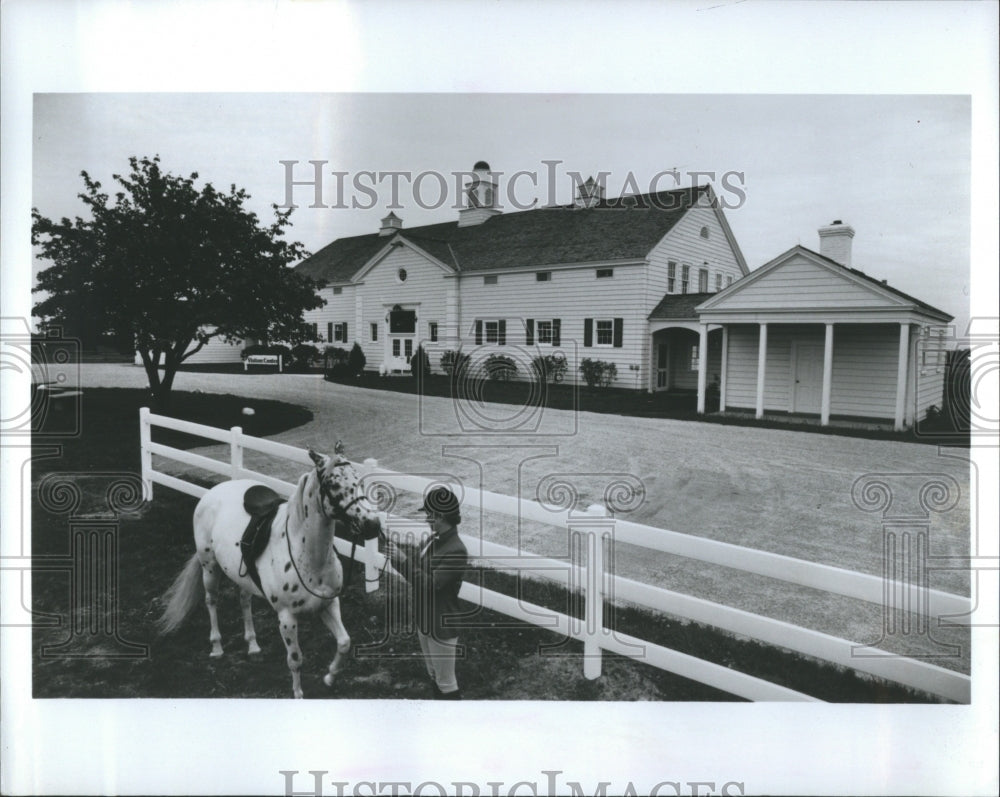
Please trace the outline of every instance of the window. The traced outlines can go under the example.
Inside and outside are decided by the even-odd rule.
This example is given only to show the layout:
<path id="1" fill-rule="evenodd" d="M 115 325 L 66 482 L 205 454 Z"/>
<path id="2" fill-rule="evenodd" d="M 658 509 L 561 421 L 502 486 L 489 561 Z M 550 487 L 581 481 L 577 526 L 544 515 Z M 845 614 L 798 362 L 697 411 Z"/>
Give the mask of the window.
<path id="1" fill-rule="evenodd" d="M 731 275 L 727 275 L 726 282 L 727 287 L 733 283 L 733 278 Z"/>
<path id="2" fill-rule="evenodd" d="M 408 274 L 405 268 L 400 268 L 397 273 L 397 275 L 399 282 L 404 282 L 407 280 Z"/>
<path id="3" fill-rule="evenodd" d="M 308 322 L 304 324 L 304 332 L 306 336 L 311 340 L 318 340 L 318 323 L 308 323 Z"/>
<path id="4" fill-rule="evenodd" d="M 429 336 L 429 340 L 432 342 L 438 342 L 438 322 L 429 322 L 428 326 Z"/>
<path id="5" fill-rule="evenodd" d="M 593 346 L 621 348 L 623 344 L 623 318 L 601 319 L 584 318 L 584 338 L 583 345 L 588 348 Z M 556 334 L 555 328 L 552 334 Z"/>
<path id="6" fill-rule="evenodd" d="M 667 292 L 672 294 L 675 290 L 676 284 L 676 263 L 672 261 L 668 262 L 667 281 Z"/>
<path id="7" fill-rule="evenodd" d="M 487 275 L 483 277 L 484 281 L 484 285 L 494 285 L 498 284 L 498 279 L 497 275 Z"/>
<path id="8" fill-rule="evenodd" d="M 691 346 L 690 365 L 690 371 L 698 371 L 699 367 L 699 344 L 695 344 Z"/>
<path id="9" fill-rule="evenodd" d="M 392 339 L 392 349 L 393 357 L 397 357 L 404 356 L 407 362 L 409 362 L 413 352 L 413 338 L 407 338 L 401 339 L 399 338 Z"/>
<path id="10" fill-rule="evenodd" d="M 396 305 L 389 314 L 389 330 L 390 334 L 414 334 L 416 330 L 416 312 L 413 310 L 406 310 Z"/>
<path id="11" fill-rule="evenodd" d="M 536 272 L 536 282 L 546 282 L 551 281 L 551 272 L 545 271 L 543 272 Z"/>
<path id="12" fill-rule="evenodd" d="M 708 293 L 709 274 L 709 270 L 705 268 L 700 268 L 698 274 L 698 293 Z"/>
<path id="13" fill-rule="evenodd" d="M 370 323 L 370 338 L 373 342 L 378 340 L 378 333 L 379 325 L 376 323 Z"/>
<path id="14" fill-rule="evenodd" d="M 475 332 L 475 342 L 477 346 L 485 344 L 497 344 L 501 346 L 506 345 L 506 319 L 488 320 L 477 319 L 474 326 Z"/>
<path id="15" fill-rule="evenodd" d="M 561 346 L 561 319 L 548 319 L 542 320 L 526 319 L 525 323 L 526 329 L 526 345 L 540 344 L 556 346 Z"/>
<path id="16" fill-rule="evenodd" d="M 721 273 L 717 273 L 715 279 L 715 291 L 718 292 L 722 290 L 723 275 Z"/>
<path id="17" fill-rule="evenodd" d="M 494 343 L 494 344 L 499 342 L 499 321 L 486 321 L 484 325 L 485 331 L 485 343 Z"/>
<path id="18" fill-rule="evenodd" d="M 613 343 L 613 320 L 596 320 L 595 324 L 596 330 L 596 346 L 611 346 Z"/>
<path id="19" fill-rule="evenodd" d="M 701 228 L 700 232 L 700 236 L 704 239 L 708 239 L 709 237 L 709 227 L 705 226 Z"/>
<path id="20" fill-rule="evenodd" d="M 338 342 L 347 343 L 347 322 L 339 322 L 333 324 L 333 341 Z"/>
<path id="21" fill-rule="evenodd" d="M 689 282 L 690 278 L 690 266 L 686 265 L 682 265 L 681 289 L 681 293 L 684 294 L 688 293 Z"/>
<path id="22" fill-rule="evenodd" d="M 596 269 L 596 277 L 600 279 L 601 278 L 613 278 L 613 269 Z"/>
<path id="23" fill-rule="evenodd" d="M 336 286 L 332 288 L 332 291 L 333 295 L 341 295 L 343 291 L 343 290 L 342 286 Z"/>

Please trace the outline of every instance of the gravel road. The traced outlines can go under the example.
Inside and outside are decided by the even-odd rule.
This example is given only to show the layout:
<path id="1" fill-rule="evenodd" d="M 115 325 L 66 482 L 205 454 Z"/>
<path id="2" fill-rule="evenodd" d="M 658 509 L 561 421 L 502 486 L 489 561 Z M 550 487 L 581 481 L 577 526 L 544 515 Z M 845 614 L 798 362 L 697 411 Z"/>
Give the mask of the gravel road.
<path id="1" fill-rule="evenodd" d="M 330 451 L 341 438 L 351 459 L 378 458 L 380 466 L 402 472 L 454 474 L 474 486 L 533 499 L 540 479 L 550 474 L 571 474 L 583 505 L 601 500 L 608 478 L 590 474 L 633 474 L 645 487 L 646 501 L 626 517 L 637 522 L 876 575 L 883 574 L 883 534 L 880 514 L 861 511 L 852 500 L 852 485 L 864 474 L 908 474 L 890 478 L 900 485 L 893 507 L 919 510 L 917 495 L 923 475 L 943 474 L 959 484 L 960 494 L 954 509 L 930 517 L 930 554 L 946 556 L 968 553 L 970 536 L 969 465 L 965 452 L 926 445 L 704 423 L 546 410 L 540 417 L 515 407 L 479 404 L 473 399 L 458 406 L 450 400 L 348 387 L 326 382 L 314 375 L 178 373 L 175 390 L 241 394 L 252 408 L 254 399 L 274 399 L 304 405 L 314 413 L 314 421 L 276 436 L 280 442 Z M 865 643 L 882 637 L 882 608 L 669 555 L 653 554 L 621 545 L 616 562 L 619 574 Z M 555 529 L 486 515 L 481 525 L 483 537 L 542 554 L 566 553 L 566 534 Z M 84 387 L 146 387 L 145 371 L 133 365 L 82 365 L 81 382 Z M 969 672 L 968 633 L 934 629 L 937 639 L 963 647 L 960 655 L 934 659 L 938 665 Z M 915 656 L 940 650 L 926 634 L 893 635 L 882 647 Z M 960 571 L 931 571 L 932 588 L 968 595 L 969 573 Z M 298 466 L 255 463 L 248 454 L 247 465 L 292 480 Z M 466 518 L 462 531 L 475 535 L 479 518 Z M 537 421 L 536 433 L 524 433 Z M 514 433 L 497 433 L 521 425 Z"/>

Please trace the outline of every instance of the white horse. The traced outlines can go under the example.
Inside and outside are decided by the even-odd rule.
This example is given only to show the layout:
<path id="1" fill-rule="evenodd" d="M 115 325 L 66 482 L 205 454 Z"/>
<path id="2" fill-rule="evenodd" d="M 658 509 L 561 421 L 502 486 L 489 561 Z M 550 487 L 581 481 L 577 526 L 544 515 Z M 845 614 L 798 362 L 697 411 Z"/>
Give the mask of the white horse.
<path id="1" fill-rule="evenodd" d="M 383 533 L 383 517 L 366 498 L 358 476 L 350 462 L 340 456 L 342 450 L 338 442 L 335 459 L 308 451 L 316 467 L 301 476 L 290 500 L 280 505 L 270 527 L 270 536 L 265 550 L 256 562 L 261 588 L 250 578 L 241 550 L 241 538 L 251 519 L 243 504 L 248 489 L 260 483 L 250 480 L 235 480 L 218 484 L 200 499 L 193 516 L 196 551 L 164 596 L 165 608 L 159 622 L 161 634 L 175 631 L 204 596 L 211 623 L 212 658 L 223 654 L 217 616 L 216 597 L 220 569 L 239 586 L 248 654 L 259 653 L 251 607 L 251 595 L 258 594 L 277 611 L 295 698 L 302 698 L 301 675 L 302 657 L 298 642 L 297 614 L 318 612 L 337 640 L 337 652 L 323 680 L 329 687 L 350 647 L 350 638 L 341 619 L 339 596 L 343 586 L 343 570 L 333 544 L 336 522 L 345 523 L 355 535 L 370 538 Z"/>

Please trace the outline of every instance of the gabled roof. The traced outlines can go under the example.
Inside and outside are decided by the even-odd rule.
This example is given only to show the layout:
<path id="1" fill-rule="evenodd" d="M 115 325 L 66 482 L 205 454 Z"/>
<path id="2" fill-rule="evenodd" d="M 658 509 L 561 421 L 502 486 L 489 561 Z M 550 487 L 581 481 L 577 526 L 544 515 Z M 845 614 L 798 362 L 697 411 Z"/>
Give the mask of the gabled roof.
<path id="1" fill-rule="evenodd" d="M 648 320 L 697 320 L 697 314 L 694 308 L 715 294 L 707 293 L 666 294 L 648 316 Z"/>
<path id="2" fill-rule="evenodd" d="M 427 225 L 402 230 L 391 237 L 376 233 L 337 239 L 295 267 L 300 274 L 329 283 L 347 283 L 363 266 L 374 258 L 397 236 L 401 236 L 461 273 L 564 264 L 644 259 L 653 248 L 703 195 L 702 205 L 715 200 L 709 185 L 603 200 L 589 209 L 570 205 L 499 214 L 480 224 L 459 227 L 457 221 Z"/>
<path id="3" fill-rule="evenodd" d="M 697 309 L 699 313 L 704 310 L 712 310 L 725 303 L 728 298 L 744 290 L 750 285 L 761 279 L 797 254 L 803 255 L 840 276 L 847 281 L 855 283 L 893 303 L 901 306 L 908 305 L 949 321 L 954 317 L 944 311 L 905 293 L 891 286 L 885 281 L 876 279 L 860 270 L 845 266 L 832 259 L 801 245 L 796 245 L 718 293 L 712 294 Z"/>

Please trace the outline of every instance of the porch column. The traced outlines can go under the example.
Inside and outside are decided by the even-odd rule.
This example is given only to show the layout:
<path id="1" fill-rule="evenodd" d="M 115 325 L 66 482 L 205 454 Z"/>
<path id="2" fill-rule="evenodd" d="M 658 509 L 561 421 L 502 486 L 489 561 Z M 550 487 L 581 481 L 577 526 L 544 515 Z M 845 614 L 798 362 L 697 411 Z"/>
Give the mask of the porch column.
<path id="1" fill-rule="evenodd" d="M 755 417 L 760 420 L 763 416 L 764 408 L 764 388 L 766 372 L 767 330 L 767 323 L 760 323 L 758 354 L 757 388 Z"/>
<path id="2" fill-rule="evenodd" d="M 823 375 L 821 409 L 821 425 L 825 426 L 829 424 L 832 377 L 833 335 L 834 327 L 832 323 L 825 324 L 825 341 Z"/>
<path id="3" fill-rule="evenodd" d="M 353 340 L 358 342 L 360 346 L 363 345 L 365 338 L 363 333 L 364 315 L 363 311 L 364 307 L 363 300 L 363 296 L 360 288 L 355 288 L 355 319 L 353 336 Z"/>
<path id="4" fill-rule="evenodd" d="M 725 411 L 726 401 L 727 378 L 728 364 L 728 326 L 723 324 L 722 331 L 722 342 L 721 365 L 720 383 L 719 410 L 721 412 Z"/>
<path id="5" fill-rule="evenodd" d="M 457 277 L 446 280 L 447 287 L 446 292 L 446 315 L 443 339 L 453 346 L 460 344 L 460 329 L 459 286 Z"/>
<path id="6" fill-rule="evenodd" d="M 707 370 L 708 348 L 708 324 L 700 324 L 699 331 L 699 355 L 698 370 L 697 393 L 697 412 L 704 415 L 706 402 Z"/>
<path id="7" fill-rule="evenodd" d="M 894 430 L 901 431 L 904 426 L 904 415 L 908 372 L 909 346 L 909 323 L 900 323 L 897 375 L 897 382 L 894 425 Z"/>

